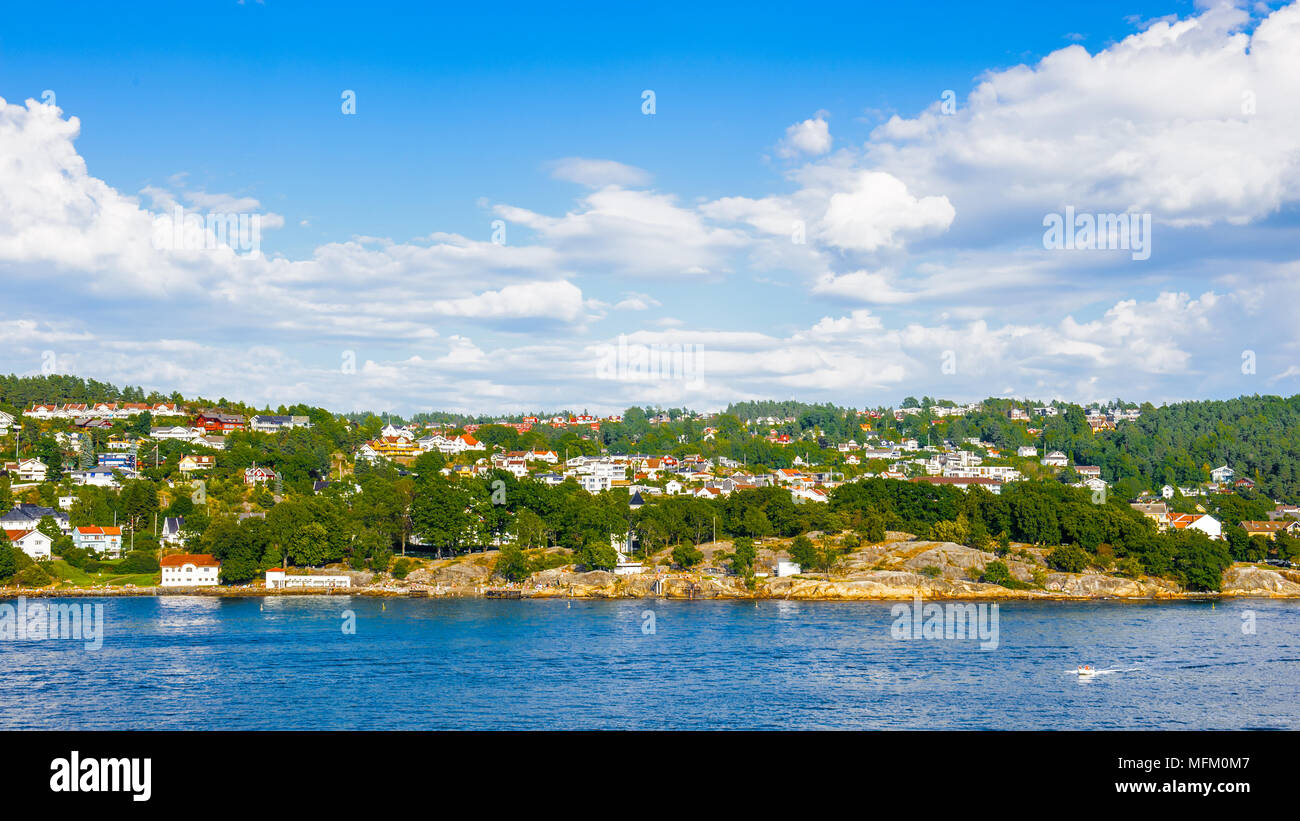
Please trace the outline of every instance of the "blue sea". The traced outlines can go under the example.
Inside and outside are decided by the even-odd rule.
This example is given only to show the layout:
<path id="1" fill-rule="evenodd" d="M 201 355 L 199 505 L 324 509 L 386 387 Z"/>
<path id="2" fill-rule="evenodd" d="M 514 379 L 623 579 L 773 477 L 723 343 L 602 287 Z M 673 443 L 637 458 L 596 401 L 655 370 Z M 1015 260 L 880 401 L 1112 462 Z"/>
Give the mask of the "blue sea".
<path id="1" fill-rule="evenodd" d="M 1300 729 L 1300 601 L 1247 600 L 1163 603 L 999 603 L 997 649 L 981 650 L 979 640 L 896 639 L 892 603 L 666 601 L 521 601 L 381 599 L 352 596 L 233 598 L 164 596 L 58 600 L 103 606 L 103 644 L 90 650 L 83 641 L 29 638 L 0 641 L 0 729 L 966 729 Z M 1082 682 L 1072 672 L 1080 663 L 1111 671 Z"/>

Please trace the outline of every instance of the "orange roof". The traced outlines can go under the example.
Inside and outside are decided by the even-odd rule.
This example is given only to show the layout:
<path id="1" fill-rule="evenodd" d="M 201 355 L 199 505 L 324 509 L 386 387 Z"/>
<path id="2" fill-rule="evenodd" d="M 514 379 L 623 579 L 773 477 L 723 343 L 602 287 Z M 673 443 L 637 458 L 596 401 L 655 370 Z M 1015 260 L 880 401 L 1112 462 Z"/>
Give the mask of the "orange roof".
<path id="1" fill-rule="evenodd" d="M 177 554 L 175 555 L 167 556 L 160 559 L 160 566 L 167 567 L 180 567 L 187 564 L 191 564 L 197 566 L 208 566 L 219 567 L 221 563 L 209 554 Z"/>
<path id="2" fill-rule="evenodd" d="M 30 533 L 36 531 L 28 530 L 15 530 L 5 529 L 5 532 L 11 542 L 15 542 L 24 537 Z"/>
<path id="3" fill-rule="evenodd" d="M 85 527 L 78 527 L 74 529 L 82 535 L 95 535 L 118 536 L 122 535 L 121 527 L 111 527 L 87 526 Z"/>

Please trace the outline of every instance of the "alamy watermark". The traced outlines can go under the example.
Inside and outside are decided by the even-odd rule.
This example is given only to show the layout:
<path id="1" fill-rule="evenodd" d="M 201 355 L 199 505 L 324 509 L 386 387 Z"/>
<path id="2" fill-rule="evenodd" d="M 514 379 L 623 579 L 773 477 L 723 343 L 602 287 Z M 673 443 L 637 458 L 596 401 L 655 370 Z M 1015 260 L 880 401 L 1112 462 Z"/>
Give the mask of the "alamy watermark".
<path id="1" fill-rule="evenodd" d="M 1064 215 L 1050 212 L 1044 216 L 1042 224 L 1047 229 L 1043 235 L 1043 247 L 1048 250 L 1131 250 L 1133 260 L 1147 260 L 1151 253 L 1151 213 L 1114 213 L 1108 214 L 1076 213 L 1073 206 L 1067 206 Z"/>
<path id="2" fill-rule="evenodd" d="M 999 604 L 950 602 L 942 605 L 937 603 L 923 604 L 921 596 L 914 596 L 912 604 L 900 603 L 891 607 L 891 615 L 894 619 L 890 634 L 897 640 L 979 640 L 981 650 L 995 650 L 1000 645 Z"/>
<path id="3" fill-rule="evenodd" d="M 602 345 L 597 347 L 596 377 L 600 379 L 630 381 L 681 380 L 690 383 L 700 382 L 703 378 L 703 346 L 695 344 L 629 343 L 625 335 L 620 335 L 617 345 Z"/>
<path id="4" fill-rule="evenodd" d="M 212 250 L 223 247 L 253 255 L 260 253 L 261 228 L 261 214 L 209 212 L 205 215 L 195 212 L 188 212 L 178 204 L 171 214 L 161 214 L 154 219 L 152 241 L 154 249 L 167 251 L 188 250 Z"/>
<path id="5" fill-rule="evenodd" d="M 15 603 L 0 603 L 0 641 L 53 640 L 83 641 L 87 650 L 98 650 L 103 646 L 103 603 L 56 603 L 43 600 L 30 601 L 20 596 Z"/>

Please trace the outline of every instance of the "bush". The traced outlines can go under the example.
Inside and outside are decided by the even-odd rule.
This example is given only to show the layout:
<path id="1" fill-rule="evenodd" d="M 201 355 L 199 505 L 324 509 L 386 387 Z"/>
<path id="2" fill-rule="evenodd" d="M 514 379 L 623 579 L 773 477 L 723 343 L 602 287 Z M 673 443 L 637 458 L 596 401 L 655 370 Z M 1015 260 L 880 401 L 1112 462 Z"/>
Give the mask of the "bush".
<path id="1" fill-rule="evenodd" d="M 592 540 L 574 554 L 578 562 L 589 570 L 612 570 L 617 562 L 617 556 L 613 547 L 609 544 L 601 540 Z"/>
<path id="2" fill-rule="evenodd" d="M 980 575 L 979 581 L 998 585 L 1011 589 L 1022 589 L 1030 586 L 1014 577 L 1005 563 L 999 560 L 995 560 L 988 563 Z"/>
<path id="3" fill-rule="evenodd" d="M 813 568 L 818 562 L 818 554 L 814 545 L 806 536 L 800 535 L 793 540 L 789 552 L 792 560 L 803 568 Z"/>
<path id="4" fill-rule="evenodd" d="M 151 553 L 143 551 L 131 551 L 117 564 L 117 570 L 122 573 L 151 573 L 160 571 L 160 565 L 157 558 Z"/>
<path id="5" fill-rule="evenodd" d="M 1010 539 L 1005 529 L 999 534 L 994 552 L 999 557 L 1003 557 L 1011 552 Z"/>
<path id="6" fill-rule="evenodd" d="M 955 521 L 940 521 L 934 523 L 930 529 L 930 539 L 934 541 L 965 544 L 969 536 L 969 529 L 962 523 Z"/>
<path id="7" fill-rule="evenodd" d="M 18 569 L 15 555 L 16 549 L 11 546 L 6 539 L 4 543 L 0 544 L 0 581 L 7 580 L 15 575 Z M 4 534 L 1 529 L 0 534 Z"/>
<path id="8" fill-rule="evenodd" d="M 37 564 L 34 564 L 21 570 L 14 576 L 14 580 L 19 586 L 28 587 L 43 587 L 52 583 L 50 575 L 41 567 Z"/>
<path id="9" fill-rule="evenodd" d="M 1134 557 L 1125 557 L 1117 560 L 1115 564 L 1115 574 L 1123 577 L 1136 579 L 1142 575 L 1142 567 L 1140 562 Z"/>
<path id="10" fill-rule="evenodd" d="M 919 571 L 920 575 L 929 578 L 937 578 L 942 575 L 942 571 L 938 566 L 930 565 L 922 567 Z"/>
<path id="11" fill-rule="evenodd" d="M 393 577 L 397 579 L 405 579 L 411 570 L 412 564 L 410 560 L 406 558 L 400 558 L 394 564 L 391 571 Z"/>
<path id="12" fill-rule="evenodd" d="M 502 547 L 499 553 L 494 569 L 495 574 L 510 581 L 519 582 L 528 578 L 530 574 L 529 563 L 525 553 L 516 545 L 510 544 Z"/>
<path id="13" fill-rule="evenodd" d="M 863 515 L 856 529 L 861 538 L 869 543 L 878 543 L 884 541 L 886 537 L 886 526 L 883 517 L 874 512 L 868 512 Z"/>
<path id="14" fill-rule="evenodd" d="M 1054 548 L 1046 558 L 1046 562 L 1049 567 L 1060 572 L 1081 573 L 1092 562 L 1091 555 L 1076 545 L 1067 545 Z"/>
<path id="15" fill-rule="evenodd" d="M 702 551 L 688 543 L 676 545 L 672 552 L 672 557 L 675 564 L 685 569 L 689 569 L 699 564 L 704 558 Z"/>
<path id="16" fill-rule="evenodd" d="M 735 551 L 730 560 L 732 571 L 738 575 L 747 578 L 753 574 L 753 565 L 756 558 L 756 548 L 752 539 L 741 537 L 734 540 Z"/>

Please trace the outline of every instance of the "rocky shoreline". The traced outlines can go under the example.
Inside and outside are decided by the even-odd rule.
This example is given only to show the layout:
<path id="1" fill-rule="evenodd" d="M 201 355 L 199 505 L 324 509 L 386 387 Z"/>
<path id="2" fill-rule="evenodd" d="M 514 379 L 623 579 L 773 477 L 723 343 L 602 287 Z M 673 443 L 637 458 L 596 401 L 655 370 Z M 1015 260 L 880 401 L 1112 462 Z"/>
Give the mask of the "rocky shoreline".
<path id="1" fill-rule="evenodd" d="M 621 576 L 605 571 L 579 572 L 561 569 L 543 572 L 524 585 L 494 585 L 486 583 L 436 584 L 391 581 L 329 591 L 308 589 L 278 590 L 255 587 L 165 588 L 160 587 L 30 588 L 0 588 L 0 599 L 24 596 L 29 598 L 188 595 L 220 597 L 346 596 L 441 598 L 596 599 L 863 601 L 930 600 L 1138 601 L 1243 598 L 1300 599 L 1300 572 L 1250 565 L 1236 565 L 1226 571 L 1220 592 L 1188 592 L 1166 579 L 1129 579 L 1097 573 L 1050 573 L 1041 589 L 1014 589 L 962 579 L 932 578 L 910 571 L 879 570 L 844 578 L 827 578 L 808 575 L 762 580 L 751 590 L 738 578 L 685 573 Z"/>
<path id="2" fill-rule="evenodd" d="M 671 567 L 667 559 L 649 563 L 643 574 L 619 575 L 604 570 L 579 571 L 570 564 L 536 572 L 525 582 L 509 584 L 494 577 L 495 551 L 442 559 L 423 559 L 403 578 L 341 568 L 307 572 L 349 576 L 352 586 L 345 589 L 268 589 L 259 583 L 233 587 L 174 588 L 124 586 L 20 588 L 0 588 L 0 599 L 18 597 L 62 597 L 189 595 L 224 597 L 302 596 L 307 595 L 442 598 L 752 600 L 841 601 L 953 600 L 1134 601 L 1245 598 L 1300 599 L 1300 570 L 1239 562 L 1225 571 L 1220 592 L 1189 592 L 1170 579 L 1150 577 L 1128 578 L 1092 569 L 1079 573 L 1052 572 L 1045 562 L 1046 548 L 1019 544 L 1000 559 L 993 553 L 953 543 L 918 539 L 909 534 L 891 532 L 885 541 L 857 549 L 831 574 L 801 574 L 785 578 L 755 577 L 753 587 L 722 569 L 732 543 L 723 540 L 699 545 L 705 557 L 701 569 L 685 571 Z M 986 565 L 1001 560 L 1019 585 L 1014 588 L 976 581 Z M 784 540 L 769 540 L 758 550 L 763 562 L 789 557 Z"/>

